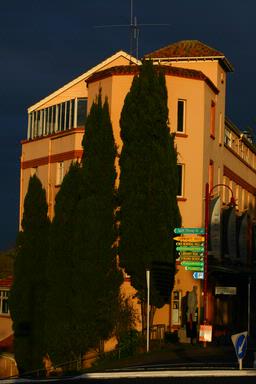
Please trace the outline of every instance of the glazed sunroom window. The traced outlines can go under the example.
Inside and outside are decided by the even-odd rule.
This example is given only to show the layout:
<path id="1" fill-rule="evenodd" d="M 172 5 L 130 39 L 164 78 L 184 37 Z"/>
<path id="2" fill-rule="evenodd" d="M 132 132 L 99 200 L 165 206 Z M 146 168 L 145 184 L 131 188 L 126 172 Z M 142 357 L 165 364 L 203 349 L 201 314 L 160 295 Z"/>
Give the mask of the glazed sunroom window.
<path id="1" fill-rule="evenodd" d="M 45 136 L 55 133 L 55 132 L 64 131 L 74 128 L 84 128 L 87 112 L 87 98 L 79 98 L 77 99 L 67 100 L 67 101 L 39 110 L 29 113 L 28 118 L 28 126 L 27 139 L 33 139 L 38 137 Z"/>

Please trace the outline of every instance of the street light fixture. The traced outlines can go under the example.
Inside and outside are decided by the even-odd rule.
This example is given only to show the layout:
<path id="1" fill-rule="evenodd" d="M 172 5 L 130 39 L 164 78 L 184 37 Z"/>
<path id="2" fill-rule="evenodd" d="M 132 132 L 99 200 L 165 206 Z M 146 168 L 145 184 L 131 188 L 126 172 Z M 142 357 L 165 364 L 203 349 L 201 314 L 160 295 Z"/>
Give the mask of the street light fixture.
<path id="1" fill-rule="evenodd" d="M 232 189 L 227 185 L 222 183 L 214 185 L 210 190 L 209 185 L 209 183 L 206 183 L 205 188 L 205 246 L 204 267 L 204 290 L 203 288 L 204 296 L 204 324 L 207 324 L 208 320 L 208 238 L 209 216 L 209 209 L 210 201 L 212 197 L 212 193 L 215 188 L 220 187 L 224 187 L 228 189 L 231 193 L 231 197 L 230 202 L 228 205 L 235 208 L 236 204 Z"/>

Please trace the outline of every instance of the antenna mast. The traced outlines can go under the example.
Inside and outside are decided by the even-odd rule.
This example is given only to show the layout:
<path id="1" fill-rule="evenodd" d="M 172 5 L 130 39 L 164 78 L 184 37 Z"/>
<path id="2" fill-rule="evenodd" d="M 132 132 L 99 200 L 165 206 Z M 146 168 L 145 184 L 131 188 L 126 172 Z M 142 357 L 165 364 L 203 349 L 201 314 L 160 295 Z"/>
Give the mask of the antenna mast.
<path id="1" fill-rule="evenodd" d="M 133 15 L 133 0 L 130 0 L 130 26 L 129 24 L 111 25 L 99 25 L 94 27 L 96 28 L 100 28 L 125 27 L 129 27 L 130 29 L 130 55 L 131 57 L 135 54 L 136 59 L 138 60 L 139 52 L 139 30 L 141 26 L 170 26 L 170 24 L 138 24 L 137 21 L 137 17 Z"/>

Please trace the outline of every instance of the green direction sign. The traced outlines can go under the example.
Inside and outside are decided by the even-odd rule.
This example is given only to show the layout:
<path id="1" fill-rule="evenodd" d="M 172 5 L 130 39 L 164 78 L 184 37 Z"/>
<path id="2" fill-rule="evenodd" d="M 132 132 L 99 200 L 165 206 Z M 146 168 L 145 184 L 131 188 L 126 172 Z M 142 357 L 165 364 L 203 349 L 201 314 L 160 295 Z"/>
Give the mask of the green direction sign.
<path id="1" fill-rule="evenodd" d="M 202 252 L 178 252 L 179 255 L 183 257 L 183 256 L 186 257 L 184 256 L 193 257 L 191 256 L 200 257 L 204 257 L 204 253 Z"/>
<path id="2" fill-rule="evenodd" d="M 174 233 L 179 234 L 204 234 L 205 232 L 205 228 L 185 228 L 181 227 L 183 228 L 176 228 L 174 229 Z"/>
<path id="3" fill-rule="evenodd" d="M 204 262 L 196 261 L 182 261 L 181 264 L 182 266 L 195 267 L 202 267 L 204 266 Z"/>
<path id="4" fill-rule="evenodd" d="M 195 246 L 199 247 L 197 246 L 203 246 L 204 244 L 204 242 L 199 243 L 197 242 L 188 242 L 190 243 L 186 242 L 176 242 L 176 247 L 179 246 L 189 246 L 189 247 L 193 246 L 197 247 Z"/>
<path id="5" fill-rule="evenodd" d="M 204 268 L 202 267 L 186 266 L 185 269 L 185 270 L 190 271 L 194 271 L 203 272 L 204 270 Z"/>
<path id="6" fill-rule="evenodd" d="M 180 246 L 176 247 L 177 252 L 178 251 L 195 252 L 203 252 L 204 250 L 204 246 Z"/>

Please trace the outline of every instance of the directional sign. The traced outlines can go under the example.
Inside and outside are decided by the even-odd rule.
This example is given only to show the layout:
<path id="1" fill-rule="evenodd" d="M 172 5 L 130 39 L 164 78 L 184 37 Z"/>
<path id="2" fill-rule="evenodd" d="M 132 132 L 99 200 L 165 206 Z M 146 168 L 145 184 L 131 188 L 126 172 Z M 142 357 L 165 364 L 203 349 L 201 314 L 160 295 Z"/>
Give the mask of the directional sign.
<path id="1" fill-rule="evenodd" d="M 193 278 L 196 279 L 204 279 L 204 272 L 194 272 L 193 274 Z"/>
<path id="2" fill-rule="evenodd" d="M 175 248 L 177 249 L 175 250 L 179 251 L 194 252 L 200 252 L 204 251 L 204 247 L 202 246 L 179 246 Z"/>
<path id="3" fill-rule="evenodd" d="M 183 228 L 176 228 L 174 229 L 174 233 L 179 234 L 204 234 L 205 232 L 205 228 L 185 228 L 181 227 Z"/>
<path id="4" fill-rule="evenodd" d="M 247 332 L 241 332 L 243 333 L 236 334 L 231 336 L 232 341 L 234 345 L 238 360 L 239 359 L 243 359 L 245 355 L 247 347 Z"/>
<path id="5" fill-rule="evenodd" d="M 187 256 L 191 257 L 193 256 L 200 257 L 204 257 L 204 253 L 202 252 L 179 252 L 177 253 L 181 256 Z"/>
<path id="6" fill-rule="evenodd" d="M 203 272 L 204 270 L 204 268 L 203 267 L 199 267 L 198 265 L 198 267 L 190 266 L 185 266 L 185 270 L 190 271 L 194 271 Z"/>
<path id="7" fill-rule="evenodd" d="M 185 256 L 181 256 L 180 259 L 182 261 L 194 261 L 194 262 L 198 261 L 203 262 L 204 260 L 204 258 L 203 257 L 199 257 L 193 256 L 194 257 Z"/>
<path id="8" fill-rule="evenodd" d="M 175 241 L 186 242 L 203 242 L 205 240 L 204 236 L 177 236 L 173 238 Z"/>
<path id="9" fill-rule="evenodd" d="M 204 244 L 203 242 L 197 243 L 199 242 L 184 242 L 180 241 L 182 242 L 176 242 L 176 247 L 179 246 L 190 246 L 188 247 L 193 246 L 203 246 Z"/>
<path id="10" fill-rule="evenodd" d="M 181 264 L 183 266 L 199 267 L 203 267 L 204 263 L 205 262 L 189 261 L 182 261 Z"/>

